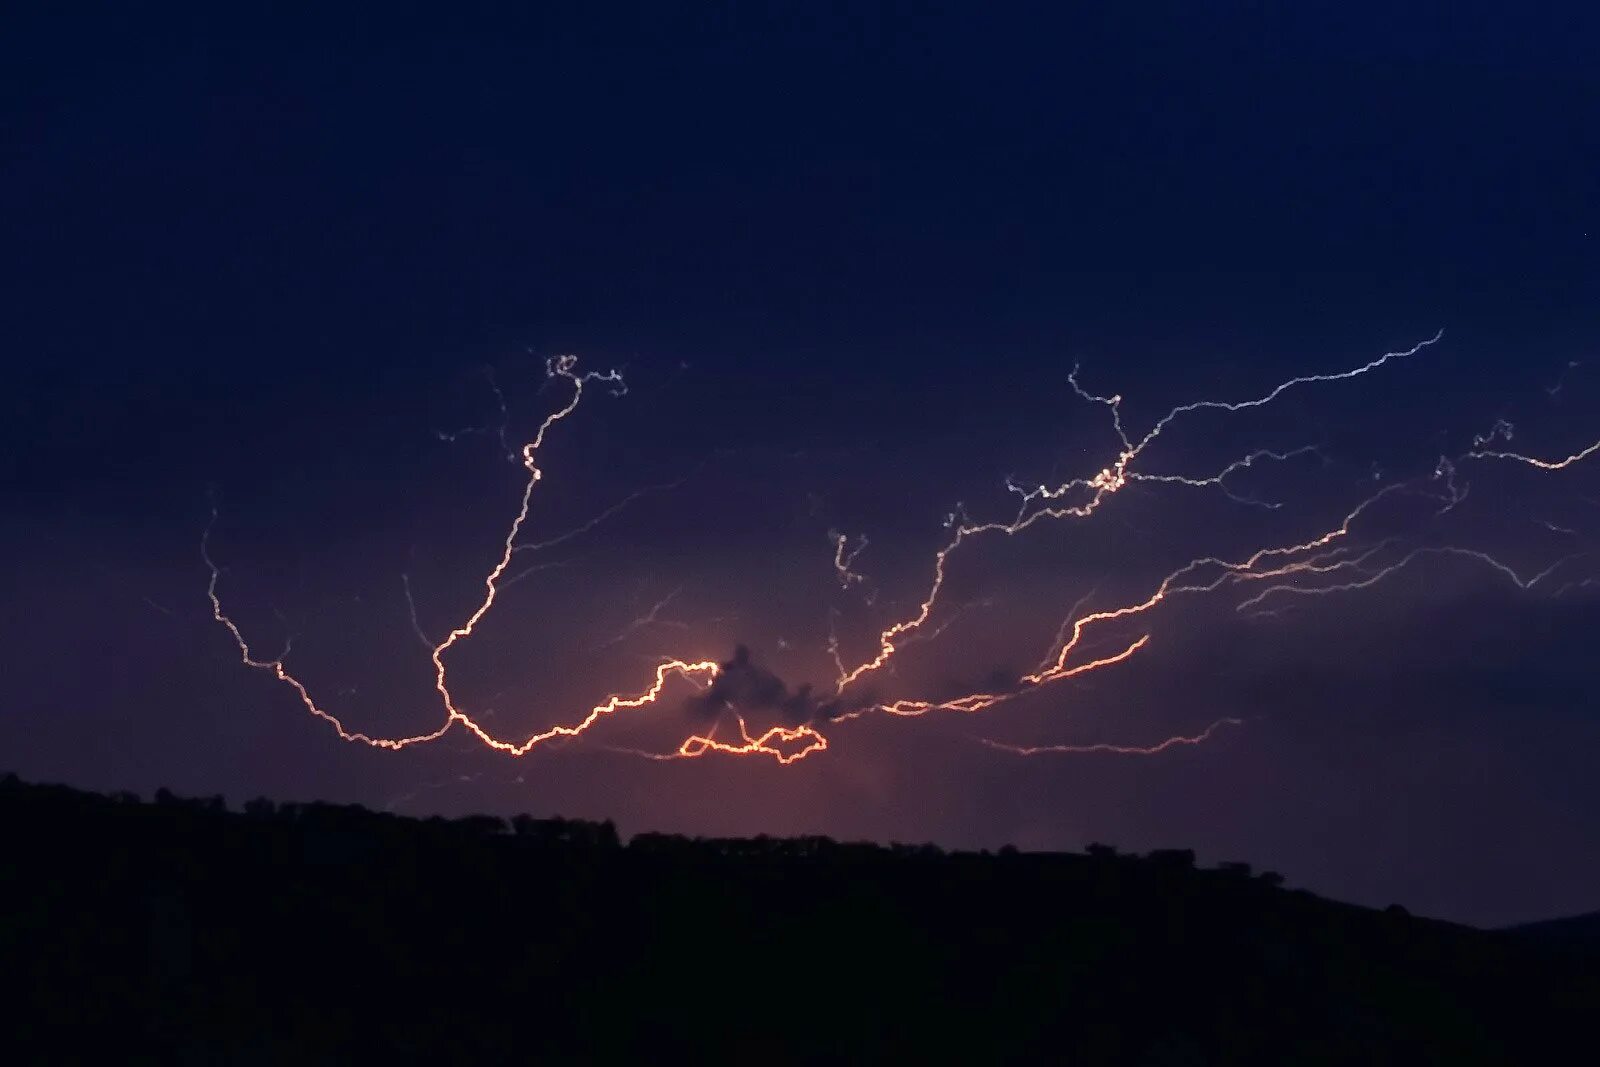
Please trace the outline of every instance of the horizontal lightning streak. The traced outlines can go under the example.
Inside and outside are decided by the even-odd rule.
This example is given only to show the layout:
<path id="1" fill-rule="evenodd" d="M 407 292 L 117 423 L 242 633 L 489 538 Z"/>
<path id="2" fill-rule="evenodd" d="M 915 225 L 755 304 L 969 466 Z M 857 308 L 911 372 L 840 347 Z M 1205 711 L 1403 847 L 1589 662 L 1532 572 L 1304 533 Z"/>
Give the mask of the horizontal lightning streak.
<path id="1" fill-rule="evenodd" d="M 1221 726 L 1242 726 L 1242 719 L 1229 717 L 1216 720 L 1199 734 L 1191 736 L 1175 735 L 1149 746 L 1104 743 L 1086 744 L 1053 744 L 1029 746 L 1013 745 L 985 738 L 978 739 L 980 743 L 990 748 L 1024 756 L 1047 754 L 1090 754 L 1099 753 L 1148 756 L 1156 755 L 1178 746 L 1196 746 L 1208 741 Z"/>
<path id="2" fill-rule="evenodd" d="M 1542 470 L 1553 471 L 1565 469 L 1595 454 L 1600 451 L 1600 440 L 1575 453 L 1558 460 L 1546 460 L 1518 453 L 1506 451 L 1478 450 L 1468 453 L 1468 458 L 1479 459 L 1493 459 L 1519 462 Z"/>

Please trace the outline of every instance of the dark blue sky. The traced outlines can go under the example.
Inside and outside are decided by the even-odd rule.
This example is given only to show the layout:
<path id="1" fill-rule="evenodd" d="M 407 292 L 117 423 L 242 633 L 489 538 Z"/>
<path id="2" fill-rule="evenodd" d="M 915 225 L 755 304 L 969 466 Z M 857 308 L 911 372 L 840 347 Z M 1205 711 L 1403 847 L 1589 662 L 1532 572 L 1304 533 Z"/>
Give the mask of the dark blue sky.
<path id="1" fill-rule="evenodd" d="M 735 760 L 656 765 L 582 747 L 505 762 L 458 740 L 395 755 L 342 745 L 283 690 L 244 670 L 207 612 L 198 541 L 214 486 L 232 607 L 266 646 L 295 630 L 297 666 L 377 733 L 429 725 L 427 664 L 410 632 L 398 575 L 412 574 L 424 623 L 443 630 L 469 603 L 516 499 L 516 473 L 485 434 L 445 444 L 435 432 L 496 421 L 490 370 L 520 431 L 556 402 L 541 367 L 557 351 L 628 374 L 627 398 L 592 398 L 552 444 L 534 530 L 559 533 L 639 487 L 674 481 L 580 542 L 460 665 L 475 704 L 549 723 L 622 686 L 669 646 L 721 658 L 743 640 L 794 682 L 812 676 L 832 606 L 855 641 L 917 598 L 948 509 L 1004 510 L 1003 477 L 1070 478 L 1107 462 L 1104 413 L 1074 400 L 1065 377 L 1075 362 L 1142 427 L 1183 399 L 1252 396 L 1293 374 L 1343 369 L 1446 330 L 1443 341 L 1381 379 L 1293 397 L 1267 421 L 1202 421 L 1157 466 L 1193 470 L 1257 447 L 1318 443 L 1328 458 L 1307 480 L 1262 482 L 1295 503 L 1283 513 L 1152 493 L 1084 529 L 983 555 L 951 579 L 985 617 L 924 680 L 937 687 L 1029 666 L 1066 607 L 1090 587 L 1142 595 L 1173 561 L 1317 528 L 1373 479 L 1419 476 L 1504 416 L 1529 452 L 1562 456 L 1600 436 L 1600 75 L 1592 61 L 1600 22 L 1587 5 L 1283 5 L 885 5 L 844 17 L 810 5 L 703 5 L 690 14 L 600 6 L 473 17 L 403 10 L 302 21 L 37 13 L 15 17 L 0 47 L 0 331 L 11 377 L 1 399 L 7 603 L 2 763 L 87 786 L 345 798 L 410 810 L 551 809 L 688 832 L 809 832 L 1040 847 L 1195 845 L 1208 859 L 1250 858 L 1321 892 L 1475 921 L 1506 921 L 1600 907 L 1600 796 L 1592 777 L 1599 612 L 1583 593 L 1526 596 L 1455 560 L 1243 630 L 1196 609 L 1164 622 L 1147 663 L 1014 713 L 878 724 L 787 770 Z M 1600 531 L 1595 471 L 1477 471 L 1459 537 L 1535 571 Z M 1236 712 L 1250 723 L 1211 744 L 1151 758 L 1005 758 L 972 740 L 1148 742 Z M 880 604 L 842 603 L 828 565 L 828 529 L 865 533 Z M 674 589 L 669 627 L 590 652 Z"/>

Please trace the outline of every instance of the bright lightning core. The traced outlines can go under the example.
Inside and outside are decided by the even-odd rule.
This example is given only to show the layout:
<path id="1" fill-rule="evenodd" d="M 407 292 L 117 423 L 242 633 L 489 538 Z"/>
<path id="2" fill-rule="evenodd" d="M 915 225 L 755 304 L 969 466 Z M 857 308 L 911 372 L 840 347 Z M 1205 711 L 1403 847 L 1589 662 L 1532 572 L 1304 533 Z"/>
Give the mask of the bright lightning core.
<path id="1" fill-rule="evenodd" d="M 1122 396 L 1090 393 L 1074 368 L 1063 383 L 1084 403 L 1105 409 L 1109 431 L 1104 461 L 1081 476 L 1052 484 L 1005 483 L 1016 504 L 1006 516 L 976 519 L 960 507 L 946 519 L 946 535 L 928 563 L 928 581 L 905 616 L 887 620 L 853 659 L 831 626 L 825 651 L 836 670 L 822 697 L 806 685 L 793 692 L 740 655 L 725 663 L 699 655 L 664 656 L 642 677 L 552 727 L 514 737 L 494 732 L 454 695 L 450 674 L 451 653 L 488 624 L 501 590 L 527 573 L 512 567 L 516 555 L 579 537 L 631 502 L 630 496 L 567 534 L 537 543 L 522 540 L 543 477 L 540 454 L 548 435 L 577 410 L 588 389 L 624 390 L 617 372 L 578 371 L 576 357 L 560 356 L 547 363 L 548 377 L 568 394 L 513 455 L 527 475 L 496 558 L 488 562 L 476 606 L 438 641 L 415 629 L 428 654 L 440 717 L 436 728 L 410 736 L 384 737 L 354 727 L 326 708 L 287 664 L 288 648 L 269 660 L 258 655 L 222 603 L 221 572 L 210 550 L 216 509 L 201 541 L 213 617 L 232 636 L 244 665 L 273 676 L 342 740 L 391 751 L 431 742 L 458 728 L 489 749 L 517 758 L 549 742 L 598 736 L 614 716 L 663 715 L 670 691 L 686 692 L 705 713 L 705 722 L 666 752 L 610 747 L 656 760 L 692 759 L 708 755 L 764 756 L 786 766 L 829 749 L 832 735 L 865 717 L 915 718 L 932 713 L 975 714 L 1094 672 L 1131 669 L 1154 637 L 1147 621 L 1170 600 L 1224 595 L 1240 613 L 1271 618 L 1290 602 L 1368 588 L 1424 559 L 1447 556 L 1469 561 L 1525 590 L 1545 589 L 1559 573 L 1570 588 L 1572 554 L 1525 575 L 1485 549 L 1430 540 L 1426 528 L 1396 533 L 1394 511 L 1420 501 L 1435 518 L 1456 508 L 1468 491 L 1462 472 L 1469 464 L 1499 462 L 1554 476 L 1600 451 L 1600 441 L 1551 460 L 1508 450 L 1513 428 L 1502 420 L 1464 452 L 1439 458 L 1424 476 L 1375 484 L 1338 507 L 1337 522 L 1305 525 L 1297 537 L 1263 543 L 1232 557 L 1201 554 L 1182 562 L 1136 597 L 1089 610 L 1089 596 L 1066 608 L 1058 625 L 1042 636 L 1033 668 L 979 689 L 952 695 L 878 699 L 866 689 L 910 644 L 937 642 L 961 605 L 946 605 L 948 577 L 985 546 L 1049 524 L 1092 523 L 1129 486 L 1213 491 L 1242 506 L 1280 512 L 1283 504 L 1242 495 L 1234 488 L 1239 474 L 1260 464 L 1284 464 L 1318 450 L 1309 444 L 1286 450 L 1251 448 L 1211 470 L 1187 474 L 1146 472 L 1144 462 L 1175 424 L 1205 411 L 1224 417 L 1272 405 L 1289 392 L 1340 386 L 1423 354 L 1441 338 L 1436 336 L 1345 370 L 1295 376 L 1241 400 L 1180 403 L 1139 432 L 1124 417 Z M 1149 745 L 984 744 L 1019 755 L 1101 752 L 1145 756 L 1204 742 L 1241 719 L 1226 716 L 1193 735 L 1176 735 Z M 832 569 L 839 589 L 873 604 L 877 589 L 861 568 L 869 539 L 830 530 Z M 659 601 L 636 625 L 652 624 L 675 592 Z M 759 713 L 782 712 L 777 725 L 752 725 Z M 506 441 L 504 399 L 496 388 L 502 411 L 499 436 Z"/>

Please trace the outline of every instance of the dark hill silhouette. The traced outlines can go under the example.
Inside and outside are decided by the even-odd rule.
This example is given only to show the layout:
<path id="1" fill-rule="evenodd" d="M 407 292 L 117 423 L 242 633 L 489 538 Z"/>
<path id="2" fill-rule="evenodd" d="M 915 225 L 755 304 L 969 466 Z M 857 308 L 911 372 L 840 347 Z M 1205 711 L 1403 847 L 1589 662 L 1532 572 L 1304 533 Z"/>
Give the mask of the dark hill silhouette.
<path id="1" fill-rule="evenodd" d="M 1507 932 L 1517 936 L 1554 946 L 1559 945 L 1577 950 L 1592 949 L 1600 953 L 1600 912 L 1593 912 L 1578 915 L 1508 927 Z"/>
<path id="2" fill-rule="evenodd" d="M 1126 857 L 1103 845 L 1082 854 L 946 853 L 932 846 L 845 844 L 824 838 L 712 840 L 643 833 L 624 844 L 610 823 L 526 818 L 410 819 L 339 805 L 254 802 L 234 813 L 218 799 L 111 797 L 6 778 L 0 786 L 0 821 L 6 853 L 0 885 L 0 944 L 9 974 L 3 1054 L 8 1062 L 317 1063 L 636 1061 L 1151 1063 L 1554 1063 L 1554 1050 L 1579 1037 L 1600 996 L 1595 952 L 1548 951 L 1536 940 L 1326 901 L 1236 863 L 1201 871 L 1187 850 Z"/>

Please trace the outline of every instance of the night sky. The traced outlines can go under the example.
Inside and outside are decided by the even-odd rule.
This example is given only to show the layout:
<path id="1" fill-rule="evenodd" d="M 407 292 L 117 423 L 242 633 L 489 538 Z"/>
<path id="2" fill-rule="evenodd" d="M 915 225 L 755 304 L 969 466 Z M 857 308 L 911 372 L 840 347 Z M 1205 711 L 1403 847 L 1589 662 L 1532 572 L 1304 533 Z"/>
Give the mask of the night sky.
<path id="1" fill-rule="evenodd" d="M 624 832 L 810 834 L 976 847 L 1195 847 L 1204 862 L 1244 859 L 1337 898 L 1491 925 L 1600 908 L 1600 455 L 1557 471 L 1469 454 L 1476 448 L 1561 460 L 1600 439 L 1600 22 L 1589 5 L 1140 5 L 890 5 L 845 18 L 816 5 L 569 6 L 478 21 L 403 10 L 309 21 L 152 21 L 144 12 L 11 14 L 0 50 L 0 336 L 4 349 L 0 767 L 84 787 L 358 802 L 412 814 L 511 811 L 616 819 Z M 517 740 L 647 684 L 661 657 L 728 661 L 746 645 L 754 682 L 816 688 L 784 705 L 742 686 L 751 724 L 812 723 L 831 747 L 786 767 L 759 756 L 648 761 L 733 715 L 680 682 L 659 704 L 514 760 L 460 730 L 396 753 L 343 742 L 266 673 L 248 670 L 206 599 L 205 526 L 224 604 L 263 658 L 294 637 L 287 665 L 354 730 L 400 738 L 443 723 L 423 633 L 436 641 L 476 609 L 527 477 L 509 456 L 571 393 L 545 362 L 562 353 L 626 378 L 626 395 L 596 387 L 549 433 L 523 543 L 575 536 L 517 554 L 492 613 L 448 658 L 455 697 L 489 729 Z M 1008 687 L 1037 665 L 1067 614 L 1142 601 L 1182 562 L 1315 538 L 1384 485 L 1403 484 L 1352 532 L 1377 565 L 1429 550 L 1369 588 L 1238 606 L 1261 586 L 1186 597 L 1084 639 L 1090 660 L 1150 636 L 1133 658 L 974 714 L 882 715 L 869 705 Z M 1185 415 L 1139 461 L 1145 474 L 1209 475 L 1257 449 L 1316 451 L 1251 465 L 1219 488 L 1131 481 L 1090 515 L 964 543 L 922 635 L 852 691 L 861 719 L 831 723 L 830 626 L 848 665 L 872 658 L 880 630 L 917 612 L 951 516 L 1011 520 L 1023 487 L 1094 477 L 1119 455 L 1110 411 L 1072 391 L 1113 396 L 1135 441 L 1176 404 L 1258 398 L 1295 375 L 1339 373 L 1429 340 L 1439 341 L 1356 378 L 1293 388 L 1260 409 Z M 985 744 L 1148 746 L 1241 719 L 1155 755 L 1008 752 Z M 834 570 L 835 531 L 867 542 L 845 583 Z"/>

